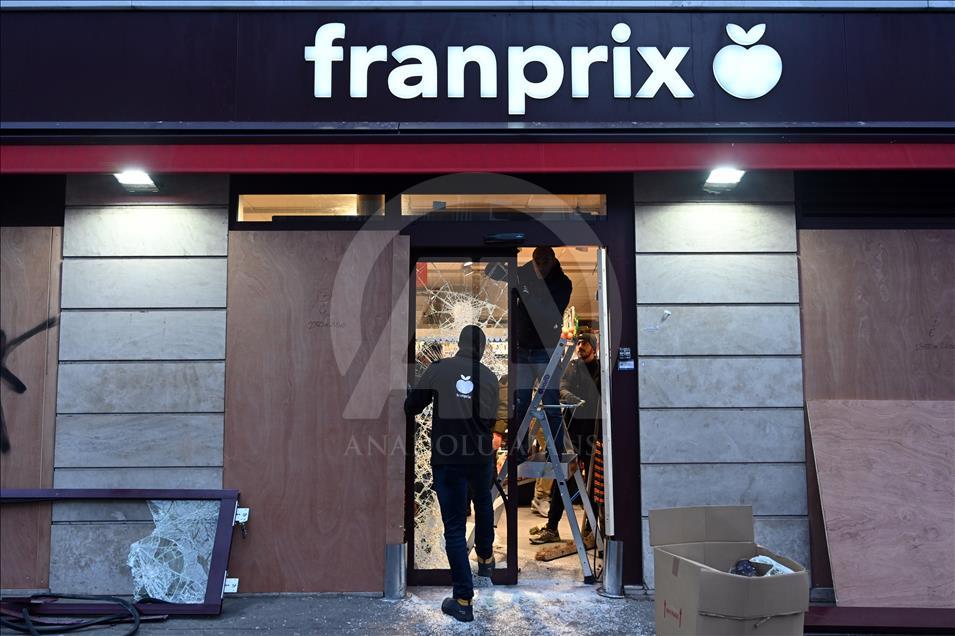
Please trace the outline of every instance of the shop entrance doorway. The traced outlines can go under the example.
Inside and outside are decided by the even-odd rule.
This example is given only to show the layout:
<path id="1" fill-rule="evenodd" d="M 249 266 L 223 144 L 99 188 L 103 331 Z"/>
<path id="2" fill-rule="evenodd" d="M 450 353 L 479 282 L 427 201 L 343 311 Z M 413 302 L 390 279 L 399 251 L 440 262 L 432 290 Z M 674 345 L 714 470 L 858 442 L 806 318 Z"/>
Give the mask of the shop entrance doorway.
<path id="1" fill-rule="evenodd" d="M 502 435 L 497 467 L 508 461 L 507 479 L 503 486 L 509 496 L 496 499 L 494 548 L 497 565 L 492 579 L 495 584 L 514 584 L 521 580 L 584 580 L 581 564 L 571 542 L 572 536 L 566 516 L 556 516 L 556 537 L 540 542 L 541 532 L 548 525 L 547 510 L 551 501 L 552 480 L 519 479 L 515 458 L 505 450 L 514 446 L 511 436 L 520 424 L 515 414 L 515 391 L 518 381 L 514 311 L 521 275 L 528 275 L 533 246 L 494 253 L 464 250 L 451 255 L 421 250 L 413 256 L 413 296 L 411 310 L 413 361 L 408 383 L 414 384 L 433 361 L 455 355 L 460 328 L 471 323 L 482 327 L 489 341 L 482 360 L 501 382 L 500 405 L 494 430 Z M 432 486 L 430 460 L 430 412 L 429 408 L 408 425 L 409 446 L 406 487 L 409 581 L 411 585 L 445 585 L 450 583 L 440 512 Z M 572 288 L 564 310 L 563 325 L 592 336 L 602 378 L 609 375 L 609 356 L 598 343 L 608 320 L 599 289 L 600 269 L 606 263 L 604 248 L 593 246 L 562 246 L 553 248 L 558 267 Z M 597 464 L 590 461 L 595 443 L 603 437 L 600 423 L 603 405 L 589 393 L 588 403 L 576 409 L 584 417 L 572 420 L 573 408 L 565 412 L 574 448 L 586 458 L 583 468 L 589 481 Z M 576 495 L 574 513 L 582 525 L 583 511 Z M 588 553 L 592 568 L 600 567 L 595 548 Z M 604 501 L 603 489 L 598 486 L 597 501 Z M 585 387 L 564 386 L 568 390 L 583 392 Z M 473 516 L 468 517 L 468 531 L 473 527 Z M 553 387 L 558 388 L 561 379 L 556 377 Z"/>
<path id="2" fill-rule="evenodd" d="M 624 582 L 629 584 L 642 582 L 642 526 L 640 498 L 639 443 L 636 372 L 632 359 L 636 344 L 635 255 L 632 175 L 498 175 L 462 174 L 430 179 L 407 179 L 393 198 L 392 213 L 403 221 L 402 233 L 410 237 L 412 262 L 429 257 L 453 257 L 461 263 L 476 263 L 490 255 L 514 257 L 515 268 L 529 261 L 535 246 L 552 246 L 558 259 L 580 269 L 576 295 L 571 302 L 579 307 L 590 306 L 591 315 L 601 311 L 608 319 L 598 321 L 603 396 L 602 409 L 606 485 L 605 534 L 626 548 L 616 552 L 622 557 Z M 517 562 L 505 569 L 508 582 L 533 578 L 536 566 L 570 568 L 574 557 L 539 563 L 534 558 L 539 547 L 529 545 L 529 530 L 545 521 L 542 517 L 529 516 L 522 531 L 519 526 L 521 507 L 517 506 L 514 522 L 508 516 L 498 524 L 499 542 L 504 531 L 516 542 L 508 546 L 507 556 Z M 415 569 L 411 465 L 406 467 L 406 540 L 409 545 L 407 583 L 445 585 L 451 583 L 448 571 Z M 410 340 L 414 342 L 414 294 L 408 294 L 412 307 Z M 528 541 L 522 558 L 518 541 Z M 576 578 L 577 574 L 548 573 L 567 577 Z M 418 273 L 412 264 L 408 278 Z M 523 514 L 530 515 L 526 498 Z M 561 530 L 561 539 L 570 538 Z M 598 302 L 597 285 L 602 292 Z"/>
<path id="3" fill-rule="evenodd" d="M 507 430 L 512 410 L 510 349 L 511 303 L 516 258 L 513 250 L 492 254 L 478 252 L 441 255 L 425 252 L 416 255 L 413 268 L 413 294 L 411 312 L 413 332 L 409 383 L 413 386 L 432 362 L 455 355 L 460 332 L 465 325 L 478 325 L 487 336 L 487 347 L 481 360 L 497 377 L 501 387 L 496 431 Z M 406 480 L 409 584 L 430 585 L 450 583 L 450 572 L 444 546 L 442 518 L 432 480 L 431 459 L 431 406 L 409 423 Z M 499 500 L 495 516 L 498 520 L 494 545 L 497 567 L 491 580 L 498 584 L 512 584 L 517 582 L 517 556 L 514 541 L 516 526 L 513 499 Z M 510 478 L 505 487 L 513 493 L 517 485 L 516 478 Z M 472 531 L 474 515 L 468 514 L 468 532 Z M 509 466 L 509 476 L 516 472 Z"/>

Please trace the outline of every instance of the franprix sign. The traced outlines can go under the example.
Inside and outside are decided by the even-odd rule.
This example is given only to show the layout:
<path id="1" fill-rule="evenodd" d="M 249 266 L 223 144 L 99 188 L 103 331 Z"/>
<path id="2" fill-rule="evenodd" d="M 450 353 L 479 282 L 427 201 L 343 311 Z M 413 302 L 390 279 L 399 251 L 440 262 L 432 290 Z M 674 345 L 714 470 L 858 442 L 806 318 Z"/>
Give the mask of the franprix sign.
<path id="1" fill-rule="evenodd" d="M 679 66 L 690 50 L 690 46 L 673 46 L 664 54 L 655 46 L 629 46 L 632 30 L 626 22 L 614 24 L 609 36 L 616 45 L 572 46 L 569 50 L 571 95 L 573 99 L 591 99 L 590 70 L 594 64 L 610 64 L 612 71 L 612 97 L 616 99 L 653 99 L 664 86 L 675 99 L 691 99 L 695 94 L 680 74 Z M 782 60 L 774 48 L 764 45 L 754 46 L 766 32 L 766 24 L 757 24 L 748 31 L 730 22 L 725 30 L 735 44 L 721 48 L 713 60 L 713 76 L 725 93 L 741 99 L 757 99 L 769 93 L 782 77 Z M 337 43 L 346 39 L 347 27 L 343 22 L 326 23 L 316 30 L 313 44 L 304 47 L 304 59 L 314 65 L 314 98 L 333 99 L 333 62 L 344 62 L 349 65 L 349 98 L 368 99 L 369 70 L 373 64 L 387 62 L 390 53 L 386 45 L 354 45 L 346 48 Z M 562 57 L 552 47 L 537 44 L 529 46 L 507 46 L 506 77 L 508 115 L 525 115 L 527 99 L 544 100 L 554 96 L 562 88 L 567 74 Z M 391 51 L 390 55 L 399 65 L 392 68 L 386 78 L 390 94 L 399 99 L 437 99 L 439 95 L 439 62 L 435 51 L 426 45 L 408 44 Z M 445 96 L 450 99 L 465 99 L 465 74 L 469 64 L 473 64 L 479 73 L 479 99 L 498 99 L 498 60 L 494 51 L 485 45 L 476 44 L 449 46 L 442 52 L 447 81 Z M 650 72 L 637 91 L 633 92 L 633 52 L 634 48 Z M 532 81 L 528 76 L 528 66 L 540 64 L 545 72 L 540 80 Z"/>
<path id="2" fill-rule="evenodd" d="M 153 130 L 426 131 L 566 132 L 692 129 L 879 128 L 895 127 L 939 129 L 940 123 L 955 121 L 955 105 L 949 81 L 955 67 L 955 12 L 880 12 L 558 11 L 381 11 L 4 11 L 0 26 L 0 124 L 6 130 L 55 130 L 121 128 Z"/>

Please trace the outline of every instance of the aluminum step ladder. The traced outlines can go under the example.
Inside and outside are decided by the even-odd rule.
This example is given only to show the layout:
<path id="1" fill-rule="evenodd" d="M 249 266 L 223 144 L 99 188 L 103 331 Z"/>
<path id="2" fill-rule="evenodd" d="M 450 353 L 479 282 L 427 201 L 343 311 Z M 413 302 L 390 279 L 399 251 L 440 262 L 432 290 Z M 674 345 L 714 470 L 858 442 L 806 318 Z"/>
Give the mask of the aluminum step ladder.
<path id="1" fill-rule="evenodd" d="M 571 476 L 570 465 L 578 459 L 577 451 L 573 447 L 561 412 L 559 416 L 558 430 L 563 430 L 563 452 L 558 452 L 554 434 L 549 425 L 545 409 L 560 410 L 574 408 L 579 405 L 543 405 L 543 395 L 554 380 L 561 377 L 572 359 L 574 351 L 573 341 L 562 338 L 556 347 L 534 392 L 528 409 L 513 439 L 515 440 L 510 452 L 514 451 L 532 430 L 532 426 L 541 428 L 546 444 L 546 451 L 529 455 L 527 460 L 518 465 L 518 478 L 547 478 L 555 480 L 564 505 L 565 514 L 571 529 L 575 545 L 581 564 L 585 583 L 595 583 L 596 578 L 587 557 L 587 552 L 568 488 L 568 480 L 573 478 L 577 487 L 581 502 L 595 538 L 596 550 L 603 550 L 604 543 L 579 465 Z M 492 488 L 492 506 L 504 491 L 503 486 L 506 482 L 508 462 L 505 461 L 496 477 L 496 481 Z M 504 509 L 504 505 L 496 505 L 493 525 L 497 526 Z M 468 549 L 473 548 L 474 532 L 473 527 L 468 538 Z"/>

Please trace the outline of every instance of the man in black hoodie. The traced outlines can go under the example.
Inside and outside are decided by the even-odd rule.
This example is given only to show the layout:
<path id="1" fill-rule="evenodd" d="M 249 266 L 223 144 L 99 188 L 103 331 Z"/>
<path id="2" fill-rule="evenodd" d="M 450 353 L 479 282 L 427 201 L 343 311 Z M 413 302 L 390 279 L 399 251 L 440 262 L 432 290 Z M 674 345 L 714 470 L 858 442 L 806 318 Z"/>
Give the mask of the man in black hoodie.
<path id="1" fill-rule="evenodd" d="M 469 486 L 473 499 L 475 519 L 475 547 L 478 558 L 478 575 L 489 576 L 494 568 L 493 547 L 494 536 L 491 491 L 495 469 L 492 428 L 497 415 L 499 400 L 499 383 L 493 372 L 480 361 L 486 346 L 486 338 L 480 327 L 469 325 L 461 330 L 457 355 L 436 361 L 430 365 L 405 401 L 405 413 L 412 417 L 422 412 L 428 404 L 433 402 L 431 439 L 433 481 L 444 525 L 445 545 L 452 576 L 453 595 L 442 602 L 442 611 L 461 621 L 473 621 L 473 583 L 465 536 Z"/>
<path id="2" fill-rule="evenodd" d="M 523 419 L 529 407 L 534 383 L 541 380 L 546 366 L 560 338 L 564 313 L 569 303 L 572 291 L 572 282 L 563 271 L 553 249 L 549 247 L 539 247 L 534 250 L 531 261 L 517 269 L 516 292 L 517 299 L 514 320 L 517 370 L 515 398 L 515 421 L 519 424 Z M 543 404 L 556 405 L 559 401 L 557 382 L 551 377 L 543 395 Z M 559 414 L 548 414 L 550 428 L 556 434 L 559 430 Z M 521 462 L 527 455 L 527 439 L 521 441 L 518 458 Z M 561 446 L 562 436 L 558 435 L 557 444 Z"/>

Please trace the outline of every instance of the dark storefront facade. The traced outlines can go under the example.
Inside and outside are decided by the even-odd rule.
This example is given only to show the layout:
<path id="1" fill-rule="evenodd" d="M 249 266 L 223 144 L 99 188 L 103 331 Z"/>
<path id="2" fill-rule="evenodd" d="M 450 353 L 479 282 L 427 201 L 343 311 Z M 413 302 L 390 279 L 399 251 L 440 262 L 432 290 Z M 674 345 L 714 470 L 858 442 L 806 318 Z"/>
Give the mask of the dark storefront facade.
<path id="1" fill-rule="evenodd" d="M 608 455 L 607 534 L 623 545 L 623 583 L 654 588 L 647 511 L 687 505 L 753 505 L 757 541 L 808 566 L 820 598 L 838 586 L 846 551 L 826 540 L 828 513 L 825 485 L 850 479 L 813 459 L 817 447 L 833 465 L 846 465 L 844 427 L 810 434 L 810 419 L 833 420 L 836 401 L 849 405 L 845 423 L 873 404 L 902 409 L 917 424 L 938 416 L 943 445 L 955 395 L 952 320 L 955 304 L 955 145 L 955 14 L 948 7 L 794 6 L 784 10 L 707 6 L 672 11 L 641 7 L 447 7 L 438 2 L 343 10 L 207 7 L 189 11 L 173 1 L 143 10 L 44 10 L 11 1 L 0 14 L 4 294 L 3 330 L 14 335 L 56 314 L 60 323 L 12 355 L 31 391 L 2 394 L 12 451 L 3 456 L 3 488 L 236 488 L 253 515 L 248 538 L 234 540 L 228 569 L 246 592 L 383 592 L 394 577 L 413 583 L 442 583 L 448 574 L 428 559 L 414 422 L 407 423 L 400 406 L 425 339 L 441 344 L 464 317 L 482 322 L 508 376 L 509 304 L 470 277 L 498 262 L 512 271 L 538 246 L 554 246 L 580 292 L 570 303 L 600 337 L 607 386 L 603 435 Z M 3 512 L 3 588 L 124 593 L 121 568 L 78 568 L 72 555 L 96 538 L 119 563 L 147 517 L 124 504 L 68 504 Z M 494 580 L 514 584 L 519 576 L 516 497 L 501 523 L 506 561 Z M 952 608 L 944 584 L 921 605 L 906 602 L 902 591 L 873 602 L 862 593 L 846 606 Z M 944 525 L 925 553 L 955 567 Z M 156 186 L 122 187 L 112 175 L 133 169 L 148 172 Z M 719 166 L 745 171 L 736 183 L 712 184 L 706 177 Z M 465 313 L 435 319 L 428 298 Z M 933 493 L 945 474 L 944 457 L 925 483 Z"/>

